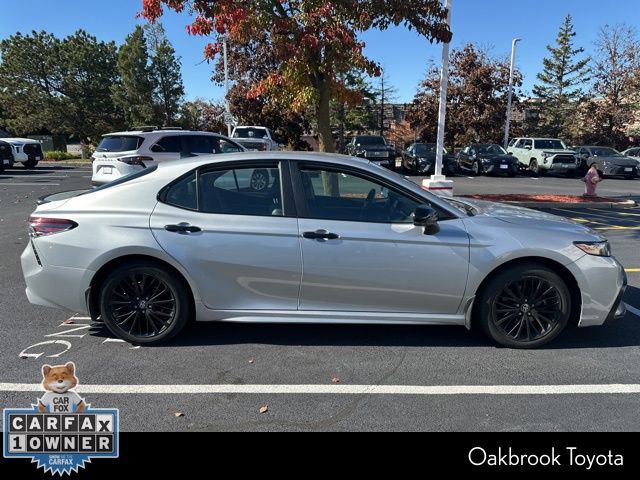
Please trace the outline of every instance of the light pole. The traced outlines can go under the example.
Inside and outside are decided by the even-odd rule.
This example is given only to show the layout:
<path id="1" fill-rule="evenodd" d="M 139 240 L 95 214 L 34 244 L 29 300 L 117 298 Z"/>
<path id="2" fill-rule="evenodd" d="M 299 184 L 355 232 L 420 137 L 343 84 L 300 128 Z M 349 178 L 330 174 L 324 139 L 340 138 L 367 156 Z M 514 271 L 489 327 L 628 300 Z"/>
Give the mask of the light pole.
<path id="1" fill-rule="evenodd" d="M 223 60 L 224 64 L 225 86 L 225 122 L 227 126 L 228 133 L 228 137 L 231 137 L 232 129 L 232 118 L 230 110 L 229 97 L 229 79 L 228 72 L 227 49 L 227 35 L 222 35 L 223 47 Z"/>
<path id="2" fill-rule="evenodd" d="M 515 60 L 516 44 L 522 39 L 516 38 L 512 39 L 511 59 L 510 63 L 509 84 L 508 97 L 506 113 L 505 131 L 504 138 L 504 146 L 505 150 L 508 146 L 510 129 L 511 112 L 512 106 L 513 82 L 514 68 L 515 64 Z"/>
<path id="3" fill-rule="evenodd" d="M 442 48 L 442 63 L 440 81 L 438 124 L 436 150 L 436 162 L 434 174 L 428 179 L 423 180 L 423 187 L 429 190 L 438 191 L 438 193 L 449 196 L 453 196 L 453 181 L 447 179 L 442 173 L 445 134 L 446 104 L 449 76 L 449 50 L 450 42 L 445 42 Z M 445 0 L 445 7 L 447 11 L 447 25 L 451 31 L 451 12 L 452 0 Z"/>

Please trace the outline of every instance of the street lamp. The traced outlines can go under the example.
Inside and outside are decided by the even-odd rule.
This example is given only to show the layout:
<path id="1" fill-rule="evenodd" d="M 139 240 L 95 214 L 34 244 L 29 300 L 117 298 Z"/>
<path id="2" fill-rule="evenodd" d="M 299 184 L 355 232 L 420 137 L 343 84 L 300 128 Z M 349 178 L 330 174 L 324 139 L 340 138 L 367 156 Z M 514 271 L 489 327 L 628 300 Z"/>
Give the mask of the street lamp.
<path id="1" fill-rule="evenodd" d="M 437 139 L 436 148 L 436 157 L 435 174 L 428 179 L 423 180 L 423 187 L 428 190 L 438 191 L 438 193 L 449 196 L 453 196 L 453 181 L 447 179 L 442 173 L 445 134 L 446 104 L 449 76 L 449 50 L 450 42 L 445 42 L 442 48 L 442 67 L 441 71 Z M 447 25 L 451 31 L 451 10 L 452 0 L 445 0 L 445 6 L 447 13 Z"/>
<path id="2" fill-rule="evenodd" d="M 512 41 L 511 58 L 510 65 L 509 82 L 508 99 L 506 113 L 505 131 L 504 138 L 504 148 L 507 149 L 509 140 L 510 126 L 512 104 L 513 84 L 513 80 L 515 60 L 516 45 L 521 39 L 515 37 Z"/>

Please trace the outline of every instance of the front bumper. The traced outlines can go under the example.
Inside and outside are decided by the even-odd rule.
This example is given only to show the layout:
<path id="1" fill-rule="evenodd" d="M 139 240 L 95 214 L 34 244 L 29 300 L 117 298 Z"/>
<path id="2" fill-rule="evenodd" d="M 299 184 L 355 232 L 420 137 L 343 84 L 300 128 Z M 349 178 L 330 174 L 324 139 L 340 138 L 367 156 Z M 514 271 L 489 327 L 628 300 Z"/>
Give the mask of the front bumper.
<path id="1" fill-rule="evenodd" d="M 624 307 L 622 299 L 627 283 L 626 275 L 622 266 L 614 257 L 601 257 L 589 255 L 585 255 L 575 262 L 566 266 L 577 281 L 581 296 L 581 311 L 578 325 L 581 327 L 601 325 L 608 321 L 624 316 Z"/>
<path id="2" fill-rule="evenodd" d="M 544 164 L 544 160 L 540 167 L 554 172 L 563 173 L 571 172 L 577 170 L 578 166 L 576 163 L 545 163 Z M 546 160 L 548 162 L 551 160 Z"/>
<path id="3" fill-rule="evenodd" d="M 635 177 L 638 176 L 638 172 L 637 167 L 611 165 L 607 165 L 603 170 L 604 175 L 617 176 L 631 176 Z"/>
<path id="4" fill-rule="evenodd" d="M 514 174 L 518 173 L 519 165 L 515 163 L 511 164 L 493 163 L 486 164 L 486 162 L 483 166 L 486 173 L 493 174 Z M 502 168 L 504 166 L 507 168 Z"/>

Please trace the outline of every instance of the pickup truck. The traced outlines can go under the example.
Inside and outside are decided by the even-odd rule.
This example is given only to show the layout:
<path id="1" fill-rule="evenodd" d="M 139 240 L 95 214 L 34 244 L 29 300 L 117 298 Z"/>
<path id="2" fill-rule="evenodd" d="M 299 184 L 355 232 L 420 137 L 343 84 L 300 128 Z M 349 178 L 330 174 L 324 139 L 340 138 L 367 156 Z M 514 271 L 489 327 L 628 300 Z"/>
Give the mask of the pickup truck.
<path id="1" fill-rule="evenodd" d="M 21 162 L 25 168 L 30 169 L 35 168 L 38 162 L 43 159 L 43 153 L 41 143 L 36 140 L 24 138 L 0 138 L 0 140 L 11 145 L 12 148 L 13 162 Z"/>
<path id="2" fill-rule="evenodd" d="M 535 175 L 541 176 L 548 172 L 562 173 L 568 176 L 572 176 L 576 173 L 579 163 L 573 150 L 569 150 L 561 140 L 549 138 L 515 138 L 510 141 L 507 149 L 509 154 L 515 156 L 518 160 L 521 166 L 529 170 Z"/>
<path id="3" fill-rule="evenodd" d="M 387 143 L 384 137 L 379 135 L 357 135 L 347 144 L 346 149 L 347 155 L 356 156 L 364 158 L 394 171 L 396 158 L 395 148 L 391 145 Z"/>
<path id="4" fill-rule="evenodd" d="M 233 140 L 244 147 L 248 150 L 261 151 L 276 151 L 281 149 L 281 145 L 276 141 L 275 136 L 269 128 L 261 126 L 236 126 L 233 131 L 231 136 Z"/>

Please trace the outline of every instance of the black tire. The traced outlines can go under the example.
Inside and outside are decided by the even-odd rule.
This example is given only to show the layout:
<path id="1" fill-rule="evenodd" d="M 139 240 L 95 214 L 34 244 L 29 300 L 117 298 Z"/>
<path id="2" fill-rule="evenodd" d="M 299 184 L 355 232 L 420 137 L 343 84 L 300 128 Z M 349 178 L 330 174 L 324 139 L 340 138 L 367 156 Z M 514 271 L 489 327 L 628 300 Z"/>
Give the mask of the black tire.
<path id="1" fill-rule="evenodd" d="M 23 166 L 27 169 L 33 169 L 37 166 L 38 162 L 38 161 L 31 159 L 24 162 L 22 162 Z"/>
<path id="2" fill-rule="evenodd" d="M 191 313 L 187 289 L 180 280 L 163 268 L 149 262 L 135 262 L 115 269 L 107 276 L 102 285 L 100 293 L 100 306 L 101 318 L 109 330 L 117 337 L 132 343 L 142 345 L 158 344 L 169 340 L 181 331 L 187 323 Z"/>
<path id="3" fill-rule="evenodd" d="M 576 175 L 576 171 L 574 170 L 569 170 L 565 173 L 565 177 L 568 178 L 574 178 Z"/>
<path id="4" fill-rule="evenodd" d="M 471 169 L 473 176 L 477 176 L 481 175 L 482 171 L 482 166 L 481 166 L 479 161 L 474 161 Z"/>
<path id="5" fill-rule="evenodd" d="M 628 175 L 624 178 L 626 179 L 629 180 L 633 180 L 637 177 L 634 175 Z"/>
<path id="6" fill-rule="evenodd" d="M 253 173 L 250 180 L 250 188 L 254 191 L 262 191 L 268 188 L 270 179 L 269 172 L 265 169 L 256 169 Z"/>
<path id="7" fill-rule="evenodd" d="M 476 319 L 486 334 L 497 344 L 511 348 L 535 348 L 547 344 L 557 337 L 567 325 L 571 314 L 571 296 L 569 290 L 561 277 L 552 270 L 542 265 L 534 263 L 527 263 L 514 266 L 496 275 L 483 289 L 478 300 Z"/>
<path id="8" fill-rule="evenodd" d="M 545 170 L 540 167 L 537 161 L 538 160 L 532 159 L 529 166 L 530 171 L 536 176 L 544 176 Z"/>

